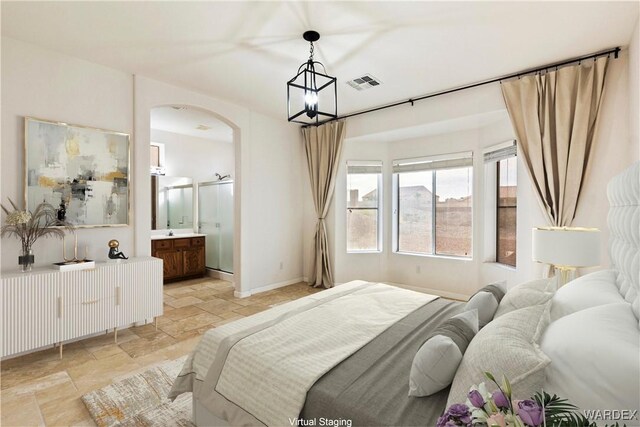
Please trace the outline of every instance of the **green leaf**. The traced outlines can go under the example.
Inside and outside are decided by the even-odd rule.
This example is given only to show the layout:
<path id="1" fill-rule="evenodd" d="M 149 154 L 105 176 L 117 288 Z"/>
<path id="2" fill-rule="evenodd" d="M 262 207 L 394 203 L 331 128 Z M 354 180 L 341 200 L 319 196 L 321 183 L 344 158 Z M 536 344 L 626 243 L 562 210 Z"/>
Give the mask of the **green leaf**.
<path id="1" fill-rule="evenodd" d="M 536 393 L 533 397 L 534 401 L 543 408 L 545 417 L 545 423 L 547 427 L 597 427 L 596 423 L 591 421 L 582 414 L 576 411 L 579 409 L 574 405 L 570 403 L 565 399 L 559 397 L 555 394 L 552 396 L 543 391 Z"/>
<path id="2" fill-rule="evenodd" d="M 497 383 L 497 381 L 496 381 L 494 376 L 489 372 L 484 372 L 484 374 L 487 378 L 495 383 Z"/>
<path id="3" fill-rule="evenodd" d="M 511 399 L 512 394 L 512 390 L 511 385 L 509 381 L 505 375 L 503 375 L 503 385 L 504 391 L 507 397 L 507 399 Z"/>

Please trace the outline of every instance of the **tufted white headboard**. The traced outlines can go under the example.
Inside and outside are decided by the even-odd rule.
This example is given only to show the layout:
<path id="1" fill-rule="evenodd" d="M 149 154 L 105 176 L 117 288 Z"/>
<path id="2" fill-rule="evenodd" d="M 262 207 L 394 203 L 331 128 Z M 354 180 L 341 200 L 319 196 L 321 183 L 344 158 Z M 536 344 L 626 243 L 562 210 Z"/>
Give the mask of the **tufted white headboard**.
<path id="1" fill-rule="evenodd" d="M 612 179 L 607 188 L 607 194 L 610 206 L 608 217 L 608 225 L 610 232 L 609 251 L 612 264 L 611 268 L 617 271 L 616 284 L 625 300 L 631 303 L 634 314 L 640 321 L 640 162 L 637 162 Z"/>

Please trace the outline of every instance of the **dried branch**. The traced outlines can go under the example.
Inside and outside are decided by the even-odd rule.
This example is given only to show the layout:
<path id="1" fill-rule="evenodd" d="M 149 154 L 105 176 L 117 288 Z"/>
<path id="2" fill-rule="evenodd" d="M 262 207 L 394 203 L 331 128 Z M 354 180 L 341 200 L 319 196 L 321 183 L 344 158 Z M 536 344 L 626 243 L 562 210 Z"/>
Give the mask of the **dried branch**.
<path id="1" fill-rule="evenodd" d="M 33 212 L 27 212 L 19 209 L 13 201 L 9 198 L 9 202 L 14 209 L 11 211 L 1 204 L 0 206 L 7 215 L 6 223 L 2 226 L 0 236 L 14 236 L 20 240 L 23 251 L 26 253 L 39 238 L 46 238 L 50 237 L 63 238 L 66 231 L 73 233 L 75 229 L 71 223 L 57 218 L 57 211 L 52 205 L 44 202 L 39 204 Z"/>

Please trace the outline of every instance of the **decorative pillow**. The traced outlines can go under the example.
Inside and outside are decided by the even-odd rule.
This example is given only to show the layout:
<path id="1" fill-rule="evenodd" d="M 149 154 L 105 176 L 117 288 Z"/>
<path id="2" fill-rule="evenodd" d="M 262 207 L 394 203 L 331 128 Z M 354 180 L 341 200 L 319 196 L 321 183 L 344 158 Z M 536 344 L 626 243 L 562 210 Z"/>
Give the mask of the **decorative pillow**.
<path id="1" fill-rule="evenodd" d="M 478 310 L 479 324 L 481 329 L 483 327 L 493 319 L 496 311 L 506 291 L 506 282 L 498 282 L 486 286 L 477 291 L 468 301 L 465 307 L 465 310 Z"/>
<path id="2" fill-rule="evenodd" d="M 589 308 L 608 304 L 625 302 L 624 298 L 620 295 L 618 288 L 615 284 L 616 278 L 616 273 L 612 270 L 602 270 L 578 278 L 561 287 L 552 298 L 551 317 L 552 322 L 564 316 Z"/>
<path id="3" fill-rule="evenodd" d="M 433 332 L 428 340 L 423 344 L 414 357 L 410 373 L 409 386 L 409 396 L 428 396 L 443 389 L 451 384 L 467 346 L 479 329 L 478 316 L 477 310 L 464 312 L 451 318 L 444 322 Z"/>
<path id="4" fill-rule="evenodd" d="M 537 341 L 549 322 L 549 304 L 537 305 L 513 311 L 493 320 L 475 336 L 463 358 L 453 381 L 446 407 L 456 403 L 465 403 L 470 387 L 486 381 L 483 374 L 487 371 L 493 373 L 499 380 L 504 375 L 510 380 L 514 395 L 524 400 L 543 387 L 545 366 L 549 363 L 549 359 L 538 347 Z"/>
<path id="5" fill-rule="evenodd" d="M 640 337 L 637 321 L 628 302 L 624 301 L 616 303 L 593 307 L 569 314 L 550 324 L 541 339 L 541 348 L 552 361 L 545 369 L 546 379 L 544 390 L 550 394 L 558 394 L 584 410 L 631 410 L 640 409 Z"/>
<path id="6" fill-rule="evenodd" d="M 535 305 L 543 304 L 550 300 L 557 288 L 558 281 L 556 277 L 535 280 L 520 284 L 508 290 L 505 296 L 502 300 L 494 316 L 496 318 L 515 310 Z"/>

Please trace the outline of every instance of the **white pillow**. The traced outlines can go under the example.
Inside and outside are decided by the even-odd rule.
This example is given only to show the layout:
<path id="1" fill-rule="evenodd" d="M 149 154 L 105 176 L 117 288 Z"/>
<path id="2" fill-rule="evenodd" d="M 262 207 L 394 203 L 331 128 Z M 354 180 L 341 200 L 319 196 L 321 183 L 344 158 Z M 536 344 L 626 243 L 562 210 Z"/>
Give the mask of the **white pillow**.
<path id="1" fill-rule="evenodd" d="M 557 288 L 558 281 L 557 277 L 550 278 L 538 279 L 520 284 L 508 290 L 500 304 L 493 318 L 497 318 L 509 312 L 534 305 L 543 304 L 550 300 Z"/>
<path id="2" fill-rule="evenodd" d="M 588 308 L 565 316 L 551 324 L 543 335 L 541 341 L 541 348 L 552 361 L 545 369 L 546 376 L 545 391 L 550 394 L 556 394 L 583 409 L 621 409 L 631 410 L 640 409 L 640 334 L 637 321 L 628 302 L 623 302 Z"/>
<path id="3" fill-rule="evenodd" d="M 478 310 L 478 315 L 480 328 L 483 327 L 493 319 L 501 300 L 506 292 L 506 282 L 502 282 L 497 282 L 484 287 L 477 291 L 466 303 L 465 310 Z"/>
<path id="4" fill-rule="evenodd" d="M 549 303 L 516 310 L 494 320 L 478 332 L 464 355 L 452 384 L 446 407 L 456 403 L 465 403 L 470 386 L 485 382 L 484 372 L 491 372 L 497 379 L 504 375 L 509 379 L 516 399 L 528 399 L 544 385 L 544 368 L 550 361 L 538 346 L 538 340 L 548 323 Z"/>
<path id="5" fill-rule="evenodd" d="M 555 294 L 552 299 L 551 316 L 551 320 L 554 321 L 566 315 L 589 308 L 612 303 L 620 303 L 625 301 L 615 284 L 616 274 L 614 270 L 602 270 L 578 278 L 561 287 Z"/>
<path id="6" fill-rule="evenodd" d="M 449 319 L 434 331 L 434 335 L 422 345 L 414 357 L 410 373 L 409 386 L 409 395 L 418 397 L 431 395 L 445 388 L 451 384 L 466 349 L 473 336 L 478 332 L 479 327 L 478 314 L 477 310 L 464 312 Z M 458 323 L 453 319 L 458 319 Z"/>

